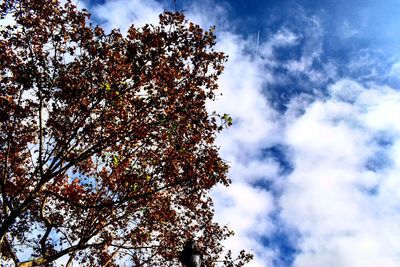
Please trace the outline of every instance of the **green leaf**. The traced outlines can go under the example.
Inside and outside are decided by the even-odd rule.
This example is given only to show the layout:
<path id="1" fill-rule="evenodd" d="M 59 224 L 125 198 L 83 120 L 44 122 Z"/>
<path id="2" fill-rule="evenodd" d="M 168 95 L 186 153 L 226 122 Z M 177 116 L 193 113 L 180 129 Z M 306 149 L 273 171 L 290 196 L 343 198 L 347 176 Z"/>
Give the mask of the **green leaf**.
<path id="1" fill-rule="evenodd" d="M 107 91 L 110 91 L 111 89 L 111 87 L 109 83 L 103 82 L 100 86 L 101 88 Z"/>
<path id="2" fill-rule="evenodd" d="M 119 164 L 119 160 L 117 156 L 115 155 L 112 156 L 112 161 L 114 165 L 118 165 Z"/>
<path id="3" fill-rule="evenodd" d="M 233 119 L 230 117 L 228 117 L 227 121 L 229 126 L 231 126 L 233 123 Z"/>
<path id="4" fill-rule="evenodd" d="M 136 192 L 138 188 L 138 184 L 136 183 L 132 184 L 134 185 L 130 185 L 130 187 L 131 191 Z"/>
<path id="5" fill-rule="evenodd" d="M 229 116 L 229 114 L 225 114 L 227 113 L 223 114 L 222 119 L 226 122 L 228 126 L 231 126 L 233 124 L 233 120 L 232 117 Z"/>

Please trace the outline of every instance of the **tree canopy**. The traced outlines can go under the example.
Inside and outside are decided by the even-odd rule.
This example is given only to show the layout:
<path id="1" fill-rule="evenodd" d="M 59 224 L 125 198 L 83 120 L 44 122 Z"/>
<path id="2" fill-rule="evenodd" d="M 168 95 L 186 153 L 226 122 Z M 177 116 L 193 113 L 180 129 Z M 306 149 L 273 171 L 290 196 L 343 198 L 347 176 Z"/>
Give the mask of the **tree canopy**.
<path id="1" fill-rule="evenodd" d="M 61 262 L 69 266 L 76 262 L 79 266 L 178 266 L 179 254 L 188 238 L 194 238 L 198 249 L 204 256 L 204 266 L 216 266 L 218 261 L 227 266 L 240 266 L 252 257 L 242 251 L 234 261 L 230 252 L 223 258 L 221 241 L 233 233 L 213 221 L 213 204 L 209 194 L 211 188 L 220 183 L 228 186 L 227 165 L 220 157 L 214 141 L 217 133 L 232 121 L 228 116 L 208 113 L 205 106 L 206 102 L 215 98 L 218 77 L 223 70 L 225 54 L 213 50 L 215 39 L 213 30 L 205 31 L 197 25 L 187 21 L 182 13 L 163 12 L 158 25 L 147 25 L 141 28 L 131 26 L 126 35 L 116 30 L 106 34 L 101 27 L 92 25 L 88 11 L 80 11 L 68 0 L 64 6 L 53 0 L 10 0 L 1 2 L 0 53 L 0 200 L 1 207 L 0 246 L 3 261 L 13 262 L 17 266 L 50 266 Z"/>

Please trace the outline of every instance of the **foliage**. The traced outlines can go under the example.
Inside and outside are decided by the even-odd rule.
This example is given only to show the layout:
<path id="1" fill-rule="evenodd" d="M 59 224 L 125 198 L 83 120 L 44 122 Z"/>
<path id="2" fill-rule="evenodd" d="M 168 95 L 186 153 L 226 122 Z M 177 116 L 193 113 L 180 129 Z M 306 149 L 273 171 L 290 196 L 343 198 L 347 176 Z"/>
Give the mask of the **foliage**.
<path id="1" fill-rule="evenodd" d="M 219 183 L 226 185 L 230 182 L 226 175 L 228 167 L 218 154 L 214 141 L 216 133 L 232 123 L 228 115 L 218 116 L 226 122 L 222 125 L 214 117 L 206 112 L 205 101 L 213 98 L 226 56 L 213 50 L 215 39 L 213 31 L 204 31 L 198 26 L 186 21 L 183 14 L 166 12 L 160 16 L 160 23 L 156 26 L 147 25 L 141 28 L 131 26 L 125 38 L 117 29 L 107 34 L 99 27 L 88 24 L 90 16 L 86 11 L 78 11 L 69 0 L 64 6 L 53 0 L 11 0 L 0 3 L 1 19 L 14 21 L 0 28 L 0 178 L 1 207 L 0 246 L 3 260 L 13 261 L 17 266 L 53 265 L 61 257 L 80 266 L 117 266 L 123 263 L 135 266 L 178 266 L 177 258 L 186 240 L 193 236 L 197 239 L 197 246 L 204 255 L 205 266 L 215 266 L 223 250 L 221 242 L 232 233 L 213 222 L 213 205 L 208 193 L 213 186 Z M 228 266 L 240 266 L 252 257 L 242 252 L 234 262 L 230 252 L 223 262 Z M 21 259 L 21 252 L 30 253 L 30 258 Z"/>

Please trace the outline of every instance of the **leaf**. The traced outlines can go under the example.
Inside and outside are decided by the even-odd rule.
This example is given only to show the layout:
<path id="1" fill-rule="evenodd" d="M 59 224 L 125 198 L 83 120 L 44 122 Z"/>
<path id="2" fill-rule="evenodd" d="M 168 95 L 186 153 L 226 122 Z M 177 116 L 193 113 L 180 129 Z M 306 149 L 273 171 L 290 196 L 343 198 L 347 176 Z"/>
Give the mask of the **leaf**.
<path id="1" fill-rule="evenodd" d="M 227 122 L 228 122 L 228 126 L 231 126 L 233 123 L 233 119 L 230 117 L 228 117 Z"/>
<path id="2" fill-rule="evenodd" d="M 114 155 L 112 155 L 112 161 L 115 166 L 116 166 L 120 163 L 119 162 L 118 156 Z"/>
<path id="3" fill-rule="evenodd" d="M 232 117 L 229 116 L 229 114 L 224 113 L 222 117 L 222 118 L 226 123 L 229 127 L 230 126 L 233 124 L 233 120 Z"/>
<path id="4" fill-rule="evenodd" d="M 109 83 L 104 82 L 100 85 L 101 89 L 108 91 L 111 91 L 111 87 Z"/>
<path id="5" fill-rule="evenodd" d="M 136 192 L 138 188 L 138 184 L 136 183 L 130 185 L 130 189 L 132 192 Z"/>

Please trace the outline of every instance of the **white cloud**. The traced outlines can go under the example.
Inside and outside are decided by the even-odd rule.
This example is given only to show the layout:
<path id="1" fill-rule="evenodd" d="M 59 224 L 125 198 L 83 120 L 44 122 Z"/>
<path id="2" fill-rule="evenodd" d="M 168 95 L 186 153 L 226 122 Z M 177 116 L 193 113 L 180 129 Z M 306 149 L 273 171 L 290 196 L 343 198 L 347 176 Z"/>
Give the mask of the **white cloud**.
<path id="1" fill-rule="evenodd" d="M 260 44 L 259 51 L 258 51 L 260 55 L 266 59 L 272 60 L 274 55 L 274 49 L 282 47 L 287 47 L 294 46 L 298 42 L 299 36 L 298 36 L 293 32 L 288 29 L 284 28 L 283 28 L 281 29 L 280 29 L 275 33 L 270 36 L 269 36 L 267 41 Z"/>
<path id="2" fill-rule="evenodd" d="M 320 267 L 339 266 L 344 267 L 395 266 L 399 263 L 400 241 L 393 237 L 400 235 L 400 229 L 395 222 L 399 220 L 398 205 L 400 201 L 400 194 L 397 189 L 399 185 L 399 165 L 386 167 L 378 166 L 379 170 L 371 170 L 367 168 L 368 161 L 377 156 L 378 150 L 385 150 L 389 159 L 399 156 L 398 141 L 383 148 L 377 144 L 376 139 L 382 131 L 389 132 L 394 139 L 399 141 L 400 135 L 396 126 L 400 108 L 400 93 L 390 88 L 378 86 L 367 88 L 350 80 L 341 80 L 331 86 L 331 97 L 324 101 L 317 101 L 306 107 L 303 115 L 292 120 L 287 127 L 286 142 L 293 151 L 292 157 L 295 168 L 288 178 L 284 193 L 281 199 L 282 215 L 286 222 L 299 230 L 301 237 L 298 246 L 300 251 L 295 260 L 294 266 L 313 266 Z"/>
<path id="3" fill-rule="evenodd" d="M 210 110 L 216 110 L 221 113 L 229 113 L 233 118 L 234 126 L 222 134 L 227 138 L 220 137 L 219 142 L 224 148 L 224 154 L 228 149 L 233 153 L 245 154 L 255 152 L 259 148 L 260 144 L 271 143 L 275 141 L 272 137 L 278 131 L 279 127 L 277 123 L 277 114 L 266 102 L 261 90 L 264 83 L 268 80 L 273 78 L 267 73 L 263 73 L 263 68 L 259 61 L 255 60 L 244 52 L 248 43 L 239 37 L 226 33 L 220 36 L 220 40 L 218 48 L 230 56 L 226 66 L 226 70 L 220 79 L 220 92 L 222 96 L 208 106 Z"/>
<path id="4" fill-rule="evenodd" d="M 376 131 L 389 131 L 396 135 L 400 133 L 400 124 L 396 120 L 400 115 L 400 94 L 395 90 L 388 87 L 382 87 L 377 90 L 370 90 L 366 92 L 360 96 L 360 102 L 369 110 L 363 115 L 363 119 L 367 125 L 371 128 Z"/>
<path id="5" fill-rule="evenodd" d="M 143 26 L 146 24 L 157 24 L 159 20 L 159 16 L 163 11 L 163 6 L 159 2 L 152 0 L 143 1 L 137 0 L 121 0 L 115 1 L 111 0 L 107 0 L 104 4 L 95 6 L 90 10 L 95 19 L 99 20 L 103 28 L 108 32 L 114 29 L 121 29 L 121 33 L 125 33 L 129 27 L 133 24 L 137 27 Z"/>
<path id="6" fill-rule="evenodd" d="M 184 3 L 185 5 L 183 8 L 185 16 L 191 21 L 195 23 L 200 25 L 202 28 L 207 30 L 209 27 L 217 25 L 217 36 L 219 39 L 219 32 L 226 32 L 230 29 L 234 29 L 234 24 L 228 20 L 227 15 L 227 10 L 230 6 L 223 2 L 216 2 L 212 0 L 203 0 L 201 1 L 189 1 L 188 3 Z"/>
<path id="7" fill-rule="evenodd" d="M 217 141 L 221 148 L 222 157 L 230 162 L 231 168 L 229 176 L 233 181 L 232 185 L 227 188 L 217 187 L 213 193 L 216 204 L 216 219 L 222 224 L 226 224 L 237 233 L 233 238 L 228 239 L 225 243 L 227 247 L 237 252 L 241 249 L 251 250 L 257 257 L 250 263 L 248 267 L 260 267 L 272 264 L 272 260 L 276 257 L 276 252 L 265 247 L 259 239 L 272 233 L 273 227 L 269 216 L 275 209 L 272 194 L 264 188 L 254 188 L 252 184 L 258 181 L 269 181 L 278 175 L 279 169 L 278 163 L 271 159 L 260 159 L 261 150 L 274 144 L 280 139 L 279 131 L 281 126 L 278 113 L 270 107 L 263 96 L 262 89 L 265 84 L 273 79 L 260 60 L 245 52 L 253 44 L 240 36 L 227 32 L 219 32 L 217 49 L 225 52 L 229 57 L 224 74 L 220 78 L 220 92 L 223 96 L 217 97 L 216 101 L 208 104 L 209 110 L 215 110 L 221 113 L 229 113 L 233 118 L 233 126 L 219 135 Z"/>
<path id="8" fill-rule="evenodd" d="M 235 236 L 230 238 L 224 242 L 225 246 L 237 253 L 244 248 L 250 249 L 257 254 L 256 260 L 252 262 L 249 266 L 256 267 L 260 267 L 272 262 L 273 256 L 273 252 L 265 249 L 261 244 L 257 242 L 257 239 L 272 232 L 273 226 L 268 218 L 269 214 L 273 211 L 274 207 L 272 195 L 264 190 L 251 187 L 249 184 L 236 182 L 227 188 L 223 187 L 218 187 L 213 193 L 215 201 L 216 219 L 225 223 L 236 232 Z"/>
<path id="9" fill-rule="evenodd" d="M 356 36 L 360 33 L 358 29 L 348 21 L 346 20 L 344 20 L 341 26 L 340 33 L 342 38 L 351 38 Z"/>
<path id="10" fill-rule="evenodd" d="M 385 67 L 382 63 L 383 50 L 376 49 L 378 50 L 368 49 L 363 49 L 354 54 L 350 59 L 346 67 L 349 72 L 353 77 L 357 77 L 357 81 L 364 81 L 379 80 L 385 77 L 389 76 L 389 73 L 382 73 L 382 71 Z"/>
<path id="11" fill-rule="evenodd" d="M 348 79 L 342 79 L 329 86 L 329 92 L 332 98 L 337 100 L 339 101 L 353 103 L 364 90 L 365 92 L 365 88 L 356 82 L 352 80 Z"/>
<path id="12" fill-rule="evenodd" d="M 391 67 L 389 71 L 389 74 L 388 75 L 398 79 L 400 78 L 400 62 L 395 62 Z"/>
<path id="13" fill-rule="evenodd" d="M 261 44 L 259 50 L 259 54 L 263 60 L 263 63 L 267 65 L 270 69 L 278 69 L 276 73 L 281 78 L 271 80 L 276 84 L 280 84 L 289 81 L 293 78 L 304 81 L 304 83 L 310 82 L 316 85 L 322 84 L 331 79 L 336 79 L 338 72 L 338 68 L 336 63 L 330 59 L 325 59 L 321 56 L 324 52 L 324 48 L 323 43 L 324 39 L 328 33 L 324 32 L 323 24 L 318 16 L 308 16 L 302 8 L 298 7 L 292 12 L 296 13 L 295 25 L 288 23 L 282 26 L 267 36 L 267 41 Z M 281 70 L 285 70 L 283 76 Z"/>
<path id="14" fill-rule="evenodd" d="M 231 227 L 237 231 L 242 235 L 245 233 L 256 235 L 258 233 L 262 233 L 262 234 L 270 232 L 271 226 L 269 221 L 265 219 L 272 210 L 273 209 L 272 196 L 267 192 L 259 188 L 255 188 L 246 183 L 238 183 L 240 182 L 232 184 L 229 188 L 219 187 L 213 194 L 219 197 L 216 198 L 216 209 L 217 211 L 216 216 L 222 220 L 227 221 Z"/>
<path id="15" fill-rule="evenodd" d="M 292 45 L 296 43 L 298 38 L 294 33 L 289 30 L 285 28 L 278 30 L 269 41 L 273 43 L 273 46 L 283 46 Z"/>

